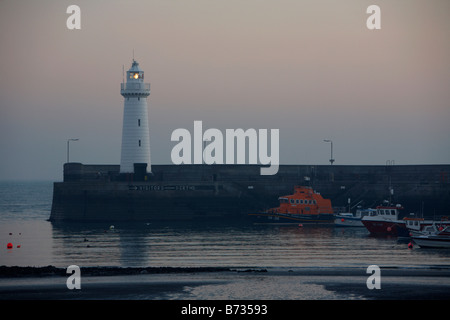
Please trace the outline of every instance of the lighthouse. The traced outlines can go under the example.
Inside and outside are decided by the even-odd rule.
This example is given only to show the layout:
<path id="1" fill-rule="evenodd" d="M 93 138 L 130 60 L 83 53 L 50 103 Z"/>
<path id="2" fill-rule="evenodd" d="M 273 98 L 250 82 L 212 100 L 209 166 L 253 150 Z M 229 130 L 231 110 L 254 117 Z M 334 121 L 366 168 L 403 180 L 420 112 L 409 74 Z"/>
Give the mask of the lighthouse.
<path id="1" fill-rule="evenodd" d="M 123 125 L 120 170 L 121 173 L 134 173 L 134 164 L 147 164 L 146 172 L 151 172 L 150 147 L 147 98 L 150 94 L 150 83 L 144 83 L 144 71 L 139 67 L 139 63 L 133 59 L 131 67 L 126 74 L 126 82 L 121 83 L 121 94 L 124 98 Z"/>

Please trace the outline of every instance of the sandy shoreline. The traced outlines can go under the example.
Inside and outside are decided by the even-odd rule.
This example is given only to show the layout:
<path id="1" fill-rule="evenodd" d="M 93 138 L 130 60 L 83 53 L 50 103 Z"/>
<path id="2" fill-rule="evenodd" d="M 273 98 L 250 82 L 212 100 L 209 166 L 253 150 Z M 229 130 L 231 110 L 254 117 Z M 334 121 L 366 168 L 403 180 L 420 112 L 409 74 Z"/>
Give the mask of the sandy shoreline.
<path id="1" fill-rule="evenodd" d="M 425 268 L 403 268 L 389 267 L 381 268 L 381 289 L 368 290 L 366 281 L 369 276 L 364 268 L 299 268 L 295 269 L 233 268 L 161 268 L 155 267 L 145 268 L 101 267 L 81 268 L 81 290 L 69 290 L 65 282 L 70 275 L 66 273 L 66 269 L 51 266 L 43 267 L 10 267 L 0 266 L 0 300 L 349 300 L 450 300 L 450 268 L 440 266 Z"/>
<path id="2" fill-rule="evenodd" d="M 80 267 L 84 276 L 115 276 L 151 274 L 192 273 L 206 273 L 219 272 L 242 273 L 266 273 L 270 272 L 271 275 L 281 275 L 279 274 L 294 275 L 343 276 L 354 276 L 368 273 L 367 269 L 360 267 L 304 267 L 284 268 L 270 267 L 266 268 L 262 267 L 129 267 L 107 266 L 97 266 L 93 267 Z M 50 265 L 48 266 L 0 266 L 0 279 L 5 278 L 30 277 L 37 276 L 41 277 L 48 276 L 67 276 L 67 269 Z M 384 276 L 427 276 L 450 277 L 450 265 L 437 265 L 435 266 L 408 267 L 388 266 L 379 266 Z"/>
<path id="3" fill-rule="evenodd" d="M 199 272 L 213 272 L 230 271 L 230 268 L 210 267 L 188 267 L 184 268 L 180 267 L 114 267 L 116 266 L 108 267 L 80 267 L 84 276 L 103 276 L 126 275 L 172 273 Z M 41 277 L 44 276 L 67 276 L 67 269 L 50 265 L 48 266 L 35 267 L 11 266 L 0 266 L 0 278 L 11 278 L 37 276 Z"/>

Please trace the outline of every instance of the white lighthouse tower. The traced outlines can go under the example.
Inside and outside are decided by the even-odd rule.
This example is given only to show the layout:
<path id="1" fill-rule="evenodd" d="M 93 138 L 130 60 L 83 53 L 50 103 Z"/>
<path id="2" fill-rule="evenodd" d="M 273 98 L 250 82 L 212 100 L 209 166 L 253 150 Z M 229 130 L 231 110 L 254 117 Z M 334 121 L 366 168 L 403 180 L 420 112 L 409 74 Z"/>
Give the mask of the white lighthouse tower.
<path id="1" fill-rule="evenodd" d="M 120 168 L 120 173 L 130 173 L 134 172 L 134 163 L 147 164 L 147 172 L 151 172 L 150 149 L 150 143 L 148 117 L 147 97 L 150 95 L 150 83 L 144 83 L 144 71 L 139 67 L 139 63 L 133 59 L 131 68 L 127 71 L 126 82 L 121 83 L 121 94 L 124 98 L 123 128 L 122 137 L 121 159 Z"/>

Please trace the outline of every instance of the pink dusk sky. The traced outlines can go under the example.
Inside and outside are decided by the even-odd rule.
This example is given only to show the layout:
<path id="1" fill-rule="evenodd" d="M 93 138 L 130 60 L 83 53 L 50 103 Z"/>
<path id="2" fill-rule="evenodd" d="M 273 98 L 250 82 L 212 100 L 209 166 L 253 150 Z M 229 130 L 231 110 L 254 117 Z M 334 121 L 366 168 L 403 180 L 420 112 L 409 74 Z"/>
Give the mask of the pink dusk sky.
<path id="1" fill-rule="evenodd" d="M 87 164 L 120 164 L 123 100 L 120 91 L 123 65 L 128 69 L 134 56 L 145 73 L 145 81 L 151 83 L 151 94 L 148 99 L 152 164 L 171 164 L 170 153 L 175 144 L 169 139 L 173 130 L 184 127 L 192 132 L 194 120 L 202 120 L 204 128 L 280 129 L 280 164 L 328 164 L 330 147 L 323 139 L 333 139 L 335 164 L 385 165 L 389 159 L 397 164 L 450 164 L 450 0 L 342 0 L 219 0 L 49 1 L 1 0 L 0 6 L 0 179 L 36 179 L 61 180 L 68 138 L 79 138 L 71 146 L 70 160 Z M 81 7 L 81 30 L 68 30 L 66 8 L 73 3 Z M 381 8 L 381 30 L 368 30 L 366 8 L 374 4 Z"/>

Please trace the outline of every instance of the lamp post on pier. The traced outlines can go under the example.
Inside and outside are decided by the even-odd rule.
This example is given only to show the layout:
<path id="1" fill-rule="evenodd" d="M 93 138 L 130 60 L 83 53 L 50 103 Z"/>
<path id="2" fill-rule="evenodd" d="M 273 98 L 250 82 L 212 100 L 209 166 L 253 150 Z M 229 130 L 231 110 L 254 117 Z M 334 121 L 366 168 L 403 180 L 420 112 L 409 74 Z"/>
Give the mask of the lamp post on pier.
<path id="1" fill-rule="evenodd" d="M 331 154 L 330 158 L 329 162 L 330 160 L 330 165 L 332 165 L 335 160 L 334 158 L 333 160 L 333 141 L 329 139 L 322 140 L 325 142 L 330 142 L 331 144 Z"/>
<path id="2" fill-rule="evenodd" d="M 70 141 L 77 141 L 80 139 L 68 139 L 67 142 L 67 163 L 69 163 L 69 145 Z"/>

